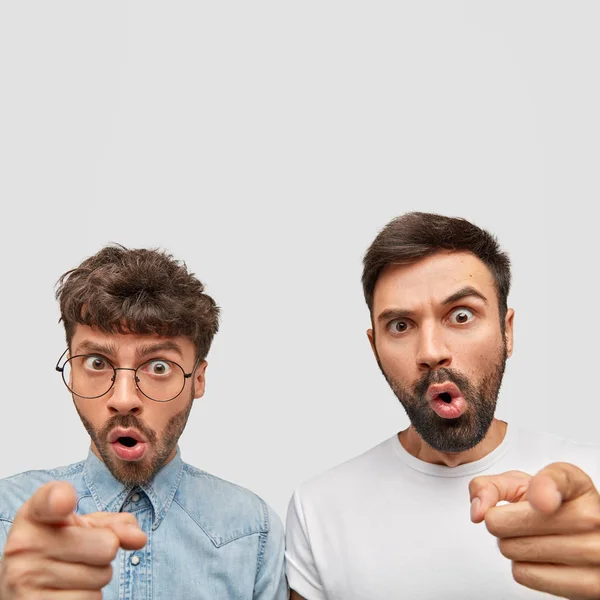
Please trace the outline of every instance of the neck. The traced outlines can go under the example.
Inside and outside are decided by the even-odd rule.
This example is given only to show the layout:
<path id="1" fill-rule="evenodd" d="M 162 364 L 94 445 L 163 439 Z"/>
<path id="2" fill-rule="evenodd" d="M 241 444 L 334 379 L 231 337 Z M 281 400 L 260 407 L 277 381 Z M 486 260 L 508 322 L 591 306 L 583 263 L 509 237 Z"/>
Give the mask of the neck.
<path id="1" fill-rule="evenodd" d="M 445 453 L 435 450 L 424 441 L 412 426 L 401 432 L 398 435 L 400 442 L 406 451 L 413 456 L 427 463 L 443 465 L 450 467 L 454 467 L 479 460 L 489 454 L 499 446 L 504 439 L 507 428 L 507 423 L 500 420 L 494 419 L 484 439 L 474 447 L 464 452 L 456 453 Z"/>

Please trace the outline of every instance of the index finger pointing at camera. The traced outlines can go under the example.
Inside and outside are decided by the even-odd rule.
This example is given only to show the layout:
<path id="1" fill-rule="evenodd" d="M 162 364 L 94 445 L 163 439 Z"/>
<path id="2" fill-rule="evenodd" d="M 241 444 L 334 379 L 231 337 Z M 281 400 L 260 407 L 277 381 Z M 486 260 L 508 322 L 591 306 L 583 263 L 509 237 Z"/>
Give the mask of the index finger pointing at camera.
<path id="1" fill-rule="evenodd" d="M 18 512 L 14 521 L 24 519 L 32 523 L 62 526 L 60 525 L 75 524 L 73 512 L 77 503 L 77 495 L 74 488 L 66 482 L 62 481 L 52 481 L 40 487 L 27 501 Z"/>
<path id="2" fill-rule="evenodd" d="M 590 477 L 583 470 L 571 464 L 558 462 L 549 465 L 536 474 L 530 482 L 526 497 L 533 508 L 543 513 L 550 514 L 554 512 L 564 503 L 578 498 L 585 495 L 598 494 Z"/>

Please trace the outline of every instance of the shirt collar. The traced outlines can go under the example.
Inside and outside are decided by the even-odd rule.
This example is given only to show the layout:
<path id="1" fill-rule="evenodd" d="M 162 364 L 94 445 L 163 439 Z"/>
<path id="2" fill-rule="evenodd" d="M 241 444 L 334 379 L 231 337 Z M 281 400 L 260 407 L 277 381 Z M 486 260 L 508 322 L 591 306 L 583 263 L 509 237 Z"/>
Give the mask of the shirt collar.
<path id="1" fill-rule="evenodd" d="M 141 486 L 125 485 L 115 479 L 103 462 L 90 450 L 85 462 L 83 475 L 87 486 L 99 511 L 112 512 L 119 512 L 134 489 L 141 489 L 146 493 L 152 505 L 154 512 L 153 529 L 157 528 L 169 509 L 180 482 L 184 464 L 182 460 L 179 447 L 177 447 L 176 455 L 170 462 L 163 466 L 151 481 Z"/>

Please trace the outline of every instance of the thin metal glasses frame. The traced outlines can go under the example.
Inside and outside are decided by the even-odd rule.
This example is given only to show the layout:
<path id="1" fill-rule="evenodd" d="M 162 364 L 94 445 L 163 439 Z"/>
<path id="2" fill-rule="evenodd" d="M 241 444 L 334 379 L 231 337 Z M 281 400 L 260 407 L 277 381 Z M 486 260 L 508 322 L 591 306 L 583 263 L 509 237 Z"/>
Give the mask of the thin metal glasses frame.
<path id="1" fill-rule="evenodd" d="M 115 367 L 109 360 L 102 356 L 94 354 L 82 354 L 73 356 L 67 359 L 61 367 L 60 363 L 70 349 L 68 347 L 60 356 L 55 367 L 56 371 L 61 373 L 62 379 L 69 391 L 81 398 L 88 399 L 97 399 L 107 394 L 114 386 L 116 379 L 116 372 L 121 370 L 134 372 L 134 379 L 136 387 L 144 396 L 153 401 L 162 403 L 171 401 L 178 397 L 184 390 L 186 380 L 192 376 L 200 361 L 200 357 L 198 357 L 191 372 L 187 373 L 179 364 L 171 360 L 154 358 L 146 361 L 141 364 L 136 368 Z M 104 392 L 97 396 L 82 396 L 70 388 L 65 378 L 65 364 L 76 358 L 84 356 L 97 356 L 105 360 L 112 368 L 114 373 L 111 379 L 111 386 Z M 181 369 L 184 377 L 183 385 L 180 391 L 174 396 L 166 400 L 157 400 L 147 395 L 139 386 L 139 379 L 136 372 L 143 366 L 153 360 L 163 360 L 175 365 Z"/>

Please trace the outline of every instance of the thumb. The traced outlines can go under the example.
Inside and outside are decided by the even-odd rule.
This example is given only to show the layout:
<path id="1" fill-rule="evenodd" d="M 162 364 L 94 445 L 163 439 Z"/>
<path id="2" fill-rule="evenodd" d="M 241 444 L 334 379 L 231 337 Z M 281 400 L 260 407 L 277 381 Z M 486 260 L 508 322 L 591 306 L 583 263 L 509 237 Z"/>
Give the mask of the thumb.
<path id="1" fill-rule="evenodd" d="M 473 479 L 469 485 L 469 489 L 471 504 L 471 520 L 476 523 L 482 522 L 487 511 L 501 501 L 516 502 L 523 500 L 531 479 L 529 474 L 517 470 L 506 472 L 502 474 L 489 476 L 480 476 Z"/>

